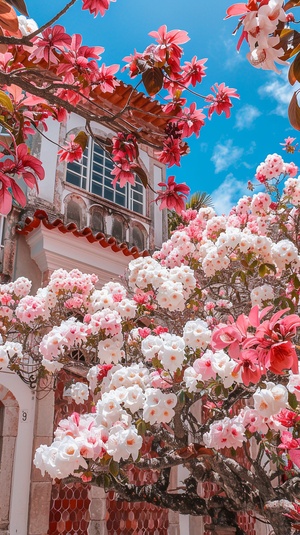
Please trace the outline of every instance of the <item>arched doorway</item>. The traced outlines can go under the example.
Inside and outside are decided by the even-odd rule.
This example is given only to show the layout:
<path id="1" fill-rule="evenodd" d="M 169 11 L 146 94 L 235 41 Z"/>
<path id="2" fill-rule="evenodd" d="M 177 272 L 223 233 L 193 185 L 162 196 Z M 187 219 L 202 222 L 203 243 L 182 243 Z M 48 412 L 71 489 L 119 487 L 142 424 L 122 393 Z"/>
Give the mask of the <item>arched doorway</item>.
<path id="1" fill-rule="evenodd" d="M 15 373 L 0 371 L 0 407 L 1 437 L 0 441 L 1 447 L 0 470 L 0 535 L 24 535 L 24 528 L 27 532 L 28 518 L 28 512 L 32 458 L 33 431 L 35 410 L 35 395 Z"/>

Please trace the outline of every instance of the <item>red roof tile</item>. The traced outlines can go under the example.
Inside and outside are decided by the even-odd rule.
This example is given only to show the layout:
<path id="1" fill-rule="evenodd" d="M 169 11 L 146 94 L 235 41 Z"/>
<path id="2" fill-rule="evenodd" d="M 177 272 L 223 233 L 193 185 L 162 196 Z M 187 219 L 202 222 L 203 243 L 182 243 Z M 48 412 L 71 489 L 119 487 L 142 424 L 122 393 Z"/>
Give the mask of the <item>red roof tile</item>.
<path id="1" fill-rule="evenodd" d="M 106 236 L 100 232 L 93 235 L 91 228 L 87 227 L 82 230 L 78 229 L 75 223 L 64 224 L 64 222 L 60 219 L 56 219 L 50 223 L 47 212 L 41 210 L 37 210 L 32 217 L 27 217 L 25 221 L 25 225 L 23 228 L 19 227 L 17 229 L 17 233 L 23 235 L 27 235 L 42 225 L 48 230 L 52 230 L 56 229 L 65 234 L 70 233 L 79 238 L 84 238 L 91 243 L 97 242 L 104 248 L 110 247 L 113 252 L 117 252 L 121 251 L 126 256 L 131 256 L 134 258 L 149 256 L 149 252 L 145 250 L 140 252 L 137 247 L 128 248 L 127 243 L 118 243 L 115 238 Z"/>

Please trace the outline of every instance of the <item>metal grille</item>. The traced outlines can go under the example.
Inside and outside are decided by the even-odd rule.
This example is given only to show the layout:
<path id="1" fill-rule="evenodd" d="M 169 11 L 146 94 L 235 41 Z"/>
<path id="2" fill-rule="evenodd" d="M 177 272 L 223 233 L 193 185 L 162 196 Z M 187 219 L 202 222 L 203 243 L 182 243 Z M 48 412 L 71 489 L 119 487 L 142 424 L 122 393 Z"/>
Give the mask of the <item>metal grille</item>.
<path id="1" fill-rule="evenodd" d="M 106 519 L 108 535 L 168 535 L 168 510 L 143 502 L 130 503 L 123 501 L 115 500 L 115 496 L 113 492 L 109 492 L 107 499 L 107 512 Z M 128 473 L 129 482 L 139 485 L 154 483 L 157 477 L 149 471 L 142 471 L 132 467 Z"/>
<path id="2" fill-rule="evenodd" d="M 89 488 L 76 483 L 71 486 L 65 486 L 62 484 L 58 483 L 53 485 L 52 492 L 51 507 L 50 514 L 49 529 L 48 533 L 52 535 L 58 535 L 62 534 L 67 535 L 87 535 L 87 531 L 89 523 L 89 509 L 90 501 L 88 496 Z"/>
<path id="3" fill-rule="evenodd" d="M 65 485 L 62 483 L 55 483 L 52 488 L 48 535 L 88 535 L 88 529 L 90 517 L 89 512 L 90 501 L 89 496 L 90 486 L 78 483 L 70 485 Z M 55 392 L 55 409 L 54 426 L 56 427 L 59 421 L 64 418 L 79 410 L 79 408 L 70 398 L 64 398 L 64 389 L 66 384 L 70 383 L 71 375 L 62 370 L 60 373 L 59 378 Z M 90 411 L 90 402 L 88 401 L 81 405 L 80 410 Z"/>

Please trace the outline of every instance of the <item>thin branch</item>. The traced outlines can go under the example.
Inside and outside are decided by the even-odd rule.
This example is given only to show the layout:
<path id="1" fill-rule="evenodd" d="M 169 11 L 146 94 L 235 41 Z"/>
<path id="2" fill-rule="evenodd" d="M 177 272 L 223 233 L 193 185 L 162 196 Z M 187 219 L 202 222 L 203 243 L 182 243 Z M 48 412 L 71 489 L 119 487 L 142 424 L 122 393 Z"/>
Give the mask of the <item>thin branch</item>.
<path id="1" fill-rule="evenodd" d="M 57 21 L 62 16 L 74 5 L 77 0 L 70 0 L 70 2 L 58 13 L 50 20 L 35 31 L 28 35 L 21 38 L 12 37 L 0 36 L 0 44 L 12 44 L 21 45 L 19 44 L 33 47 L 33 43 L 31 41 L 35 36 L 43 32 L 47 28 Z"/>

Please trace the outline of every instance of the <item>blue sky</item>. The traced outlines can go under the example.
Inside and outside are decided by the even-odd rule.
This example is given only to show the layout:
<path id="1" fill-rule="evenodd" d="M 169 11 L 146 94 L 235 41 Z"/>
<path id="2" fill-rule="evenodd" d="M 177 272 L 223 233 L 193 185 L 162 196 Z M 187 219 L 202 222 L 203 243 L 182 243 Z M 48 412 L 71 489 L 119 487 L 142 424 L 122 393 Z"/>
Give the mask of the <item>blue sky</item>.
<path id="1" fill-rule="evenodd" d="M 81 1 L 79 0 L 60 21 L 70 33 L 82 33 L 84 44 L 105 46 L 102 58 L 106 64 L 118 63 L 123 67 L 122 58 L 137 49 L 141 53 L 152 40 L 147 34 L 165 23 L 169 30 L 179 28 L 188 31 L 190 40 L 184 47 L 184 60 L 190 60 L 195 54 L 199 58 L 208 58 L 206 76 L 198 89 L 204 95 L 209 94 L 211 85 L 216 82 L 225 82 L 227 86 L 236 88 L 241 100 L 234 99 L 231 119 L 215 116 L 202 128 L 199 139 L 190 141 L 191 153 L 183 158 L 180 168 L 175 166 L 169 170 L 169 174 L 175 175 L 178 181 L 187 183 L 193 191 L 200 190 L 212 194 L 217 212 L 225 212 L 242 195 L 247 193 L 247 181 L 252 180 L 257 166 L 270 153 L 279 152 L 288 162 L 293 159 L 297 164 L 297 155 L 286 155 L 278 144 L 288 136 L 296 137 L 295 131 L 290 127 L 287 117 L 288 102 L 293 90 L 287 82 L 287 67 L 279 74 L 252 68 L 246 59 L 247 47 L 243 47 L 240 55 L 236 51 L 236 38 L 231 35 L 238 18 L 223 21 L 226 8 L 234 2 L 229 0 L 188 0 L 184 2 L 177 0 L 119 0 L 112 4 L 104 17 L 93 18 L 89 13 L 81 11 Z M 37 0 L 26 0 L 29 13 L 40 26 L 64 6 L 65 1 L 42 2 Z M 125 82 L 131 82 L 124 72 L 121 76 Z M 205 104 L 198 99 L 197 108 Z"/>

